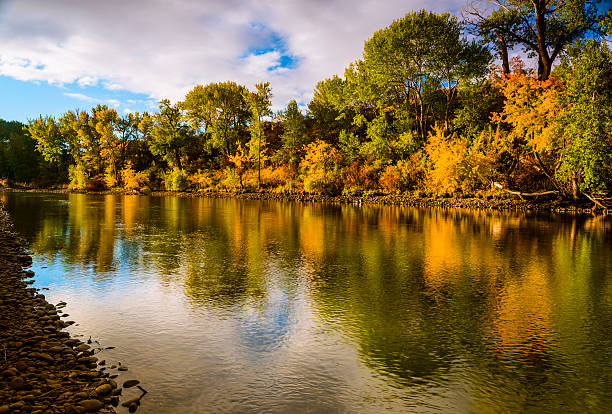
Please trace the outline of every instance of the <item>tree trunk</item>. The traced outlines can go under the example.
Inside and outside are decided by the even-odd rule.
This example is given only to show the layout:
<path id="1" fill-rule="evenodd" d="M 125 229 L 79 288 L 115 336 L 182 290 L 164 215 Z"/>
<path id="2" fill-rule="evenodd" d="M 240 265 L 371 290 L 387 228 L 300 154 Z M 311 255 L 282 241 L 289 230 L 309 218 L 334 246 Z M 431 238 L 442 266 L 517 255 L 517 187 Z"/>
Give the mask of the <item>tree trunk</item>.
<path id="1" fill-rule="evenodd" d="M 578 200 L 580 196 L 580 192 L 578 183 L 577 174 L 573 173 L 571 183 L 572 195 L 572 199 L 574 200 Z"/>
<path id="2" fill-rule="evenodd" d="M 509 75 L 510 73 L 510 69 L 508 51 L 507 44 L 504 38 L 499 34 L 497 34 L 497 39 L 499 44 L 500 52 L 500 57 L 502 61 L 502 66 L 503 74 L 505 75 Z"/>
<path id="3" fill-rule="evenodd" d="M 546 18 L 545 14 L 546 6 L 544 1 L 540 0 L 532 0 L 534 7 L 536 22 L 537 42 L 539 59 L 538 76 L 538 80 L 544 81 L 548 79 L 551 71 L 551 60 L 549 56 L 546 44 Z"/>
<path id="4" fill-rule="evenodd" d="M 258 188 L 262 187 L 261 186 L 261 141 L 259 141 L 258 144 Z"/>
<path id="5" fill-rule="evenodd" d="M 179 150 L 177 149 L 175 149 L 174 152 L 175 152 L 175 156 L 177 164 L 177 166 L 181 171 L 182 169 L 180 158 Z"/>

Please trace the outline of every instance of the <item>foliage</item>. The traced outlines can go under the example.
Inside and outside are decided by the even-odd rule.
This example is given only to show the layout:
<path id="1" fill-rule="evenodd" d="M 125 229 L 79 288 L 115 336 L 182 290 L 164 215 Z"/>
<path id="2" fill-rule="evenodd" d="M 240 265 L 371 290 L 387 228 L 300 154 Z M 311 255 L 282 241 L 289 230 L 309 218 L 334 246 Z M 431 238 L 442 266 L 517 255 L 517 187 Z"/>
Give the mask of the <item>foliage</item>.
<path id="1" fill-rule="evenodd" d="M 492 3 L 493 9 L 489 15 L 477 7 L 472 7 L 467 10 L 478 35 L 482 36 L 486 41 L 495 43 L 507 65 L 508 48 L 519 44 L 529 55 L 538 57 L 538 79 L 543 81 L 548 79 L 552 71 L 555 60 L 560 57 L 565 48 L 574 41 L 583 37 L 602 36 L 600 23 L 605 16 L 598 9 L 599 0 L 494 0 L 487 3 L 487 7 Z"/>
<path id="2" fill-rule="evenodd" d="M 600 40 L 604 30 L 609 30 L 611 13 L 603 21 L 594 1 L 495 0 L 486 15 L 474 8 L 467 10 L 472 19 L 472 38 L 465 36 L 466 23 L 447 13 L 411 12 L 374 33 L 365 43 L 362 57 L 348 66 L 343 73 L 318 82 L 304 115 L 295 99 L 288 102 L 287 107 L 273 116 L 270 83 L 257 83 L 251 90 L 232 81 L 194 86 L 179 103 L 161 100 L 157 112 L 120 115 L 113 109 L 100 104 L 87 111 L 68 111 L 57 118 L 45 116 L 29 120 L 26 127 L 16 122 L 0 122 L 0 177 L 32 184 L 67 183 L 75 190 L 122 186 L 129 191 L 165 185 L 168 190 L 226 191 L 268 191 L 350 195 L 383 193 L 480 194 L 493 186 L 522 191 L 557 190 L 561 196 L 578 198 L 612 192 L 612 58 L 608 45 Z M 513 47 L 521 47 L 539 60 L 532 68 L 508 56 Z M 501 57 L 501 68 L 489 66 L 492 51 Z M 585 34 L 589 40 L 576 40 Z"/>
<path id="3" fill-rule="evenodd" d="M 341 187 L 340 178 L 341 177 L 340 168 L 341 156 L 337 149 L 333 148 L 330 144 L 320 140 L 308 144 L 305 148 L 305 155 L 301 165 L 303 175 L 304 189 L 308 192 L 314 193 L 333 194 L 339 193 Z"/>
<path id="4" fill-rule="evenodd" d="M 68 188 L 72 190 L 85 190 L 90 182 L 90 178 L 86 168 L 83 164 L 79 164 L 75 165 L 71 165 L 69 168 L 69 176 L 70 182 Z"/>
<path id="5" fill-rule="evenodd" d="M 606 44 L 589 40 L 584 43 L 577 43 L 564 59 L 557 73 L 564 82 L 564 87 L 559 97 L 561 111 L 556 114 L 557 121 L 555 131 L 561 138 L 558 149 L 562 162 L 557 174 L 558 178 L 565 181 L 576 180 L 580 190 L 590 192 L 610 189 L 612 185 L 612 53 Z"/>
<path id="6" fill-rule="evenodd" d="M 125 166 L 120 172 L 121 180 L 123 184 L 123 188 L 127 191 L 137 191 L 141 190 L 148 185 L 149 180 L 147 174 L 144 172 L 139 172 L 134 170 L 132 163 L 128 161 Z M 177 178 L 174 178 L 175 183 Z M 180 186 L 175 186 L 180 188 Z"/>
<path id="7" fill-rule="evenodd" d="M 286 111 L 281 114 L 281 121 L 284 132 L 281 137 L 282 141 L 281 153 L 284 161 L 288 163 L 291 168 L 296 171 L 298 167 L 300 158 L 300 152 L 306 142 L 306 127 L 304 117 L 300 111 L 296 100 L 291 100 L 287 106 Z"/>

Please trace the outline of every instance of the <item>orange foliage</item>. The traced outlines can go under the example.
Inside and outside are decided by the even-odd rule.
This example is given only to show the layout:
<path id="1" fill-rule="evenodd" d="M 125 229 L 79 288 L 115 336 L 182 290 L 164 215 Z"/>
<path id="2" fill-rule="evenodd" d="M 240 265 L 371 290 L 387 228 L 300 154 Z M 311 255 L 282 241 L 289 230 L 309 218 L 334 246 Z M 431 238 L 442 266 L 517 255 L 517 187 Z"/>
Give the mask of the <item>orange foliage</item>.
<path id="1" fill-rule="evenodd" d="M 554 141 L 555 118 L 560 110 L 559 93 L 561 81 L 552 75 L 547 81 L 540 81 L 532 74 L 519 68 L 510 75 L 500 78 L 498 83 L 506 99 L 503 111 L 492 115 L 493 122 L 505 122 L 511 124 L 513 128 L 512 134 L 514 138 L 522 139 L 535 150 L 540 151 L 552 148 Z"/>

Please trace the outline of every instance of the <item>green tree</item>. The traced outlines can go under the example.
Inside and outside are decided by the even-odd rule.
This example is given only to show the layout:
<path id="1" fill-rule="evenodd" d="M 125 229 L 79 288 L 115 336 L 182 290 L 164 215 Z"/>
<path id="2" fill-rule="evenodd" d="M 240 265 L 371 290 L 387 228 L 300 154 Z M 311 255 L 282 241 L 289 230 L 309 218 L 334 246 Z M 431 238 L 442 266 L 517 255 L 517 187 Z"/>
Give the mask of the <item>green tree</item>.
<path id="1" fill-rule="evenodd" d="M 280 116 L 284 132 L 281 136 L 282 144 L 281 152 L 285 160 L 294 172 L 297 172 L 300 158 L 300 152 L 306 141 L 306 128 L 304 116 L 299 109 L 297 102 L 292 99 L 288 104 L 286 109 Z"/>
<path id="2" fill-rule="evenodd" d="M 525 52 L 538 57 L 538 80 L 547 80 L 550 75 L 555 61 L 561 54 L 565 48 L 575 40 L 588 35 L 600 36 L 602 33 L 600 23 L 605 16 L 598 10 L 599 0 L 494 0 L 486 2 L 486 6 L 480 8 L 477 2 L 465 10 L 475 28 L 478 34 L 489 40 L 496 39 L 503 63 L 505 73 L 509 73 L 508 56 L 508 47 L 519 44 Z M 487 14 L 491 4 L 494 10 Z"/>
<path id="3" fill-rule="evenodd" d="M 243 96 L 251 114 L 249 129 L 251 137 L 249 144 L 249 148 L 253 159 L 257 166 L 258 174 L 258 186 L 261 186 L 261 167 L 263 162 L 266 157 L 266 148 L 267 144 L 264 132 L 264 127 L 263 118 L 272 114 L 270 109 L 272 93 L 269 82 L 255 84 L 256 92 L 245 91 Z"/>
<path id="4" fill-rule="evenodd" d="M 227 157 L 233 153 L 236 142 L 242 137 L 250 115 L 249 109 L 244 97 L 247 90 L 244 86 L 236 84 L 235 82 L 228 81 L 220 83 L 210 83 L 205 86 L 197 85 L 186 95 L 184 101 L 180 102 L 180 107 L 185 110 L 185 118 L 193 130 L 204 130 L 208 136 L 212 147 L 218 149 Z"/>
<path id="5" fill-rule="evenodd" d="M 183 169 L 181 161 L 182 154 L 189 140 L 188 128 L 186 124 L 181 110 L 178 104 L 172 105 L 169 100 L 163 99 L 159 104 L 159 112 L 154 115 L 154 123 L 151 138 L 149 142 L 149 147 L 153 155 L 160 156 L 179 170 Z"/>
<path id="6" fill-rule="evenodd" d="M 429 115 L 436 97 L 440 91 L 446 100 L 441 118 L 448 129 L 451 109 L 455 101 L 457 88 L 461 81 L 484 76 L 490 59 L 489 51 L 474 42 L 469 42 L 461 37 L 462 25 L 456 18 L 447 13 L 441 15 L 425 11 L 410 13 L 400 19 L 395 21 L 388 27 L 378 31 L 365 43 L 363 61 L 357 63 L 357 72 L 365 72 L 357 80 L 368 82 L 368 87 L 360 88 L 361 99 L 371 100 L 381 107 L 391 106 L 394 110 L 414 114 L 420 136 L 424 140 L 430 124 Z"/>
<path id="7" fill-rule="evenodd" d="M 592 39 L 584 42 L 578 42 L 568 50 L 568 55 L 564 58 L 556 73 L 565 83 L 559 98 L 562 110 L 558 113 L 557 132 L 563 137 L 559 141 L 562 164 L 557 173 L 560 178 L 571 182 L 573 196 L 577 198 L 579 192 L 589 193 L 605 190 L 612 190 L 612 52 L 606 44 Z"/>

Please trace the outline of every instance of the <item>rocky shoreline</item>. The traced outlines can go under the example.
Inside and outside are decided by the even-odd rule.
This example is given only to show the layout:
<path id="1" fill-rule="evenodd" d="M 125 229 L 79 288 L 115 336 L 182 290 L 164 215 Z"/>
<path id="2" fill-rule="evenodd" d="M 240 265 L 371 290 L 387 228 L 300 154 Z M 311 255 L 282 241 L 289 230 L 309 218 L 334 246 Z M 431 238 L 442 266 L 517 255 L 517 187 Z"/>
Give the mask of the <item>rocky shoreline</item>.
<path id="1" fill-rule="evenodd" d="M 84 413 L 88 412 L 115 413 L 124 388 L 138 387 L 141 391 L 141 396 L 121 403 L 131 412 L 136 411 L 146 391 L 139 386 L 137 380 L 127 380 L 121 388 L 114 379 L 118 375 L 111 373 L 113 369 L 128 370 L 124 367 L 108 366 L 94 355 L 103 350 L 90 340 L 84 342 L 69 335 L 63 329 L 75 322 L 61 320 L 67 316 L 62 310 L 66 303 L 50 304 L 35 288 L 30 287 L 34 273 L 26 268 L 32 264 L 32 259 L 27 253 L 22 242 L 12 229 L 8 215 L 0 202 L 0 414 L 13 413 Z"/>
<path id="2" fill-rule="evenodd" d="M 103 195 L 114 194 L 138 194 L 159 197 L 169 196 L 195 198 L 229 198 L 251 200 L 266 200 L 307 202 L 333 204 L 367 206 L 380 206 L 384 205 L 399 206 L 478 209 L 485 210 L 528 212 L 543 212 L 573 214 L 612 214 L 612 210 L 593 209 L 594 204 L 588 200 L 582 200 L 576 203 L 549 196 L 543 196 L 524 198 L 506 195 L 499 197 L 480 198 L 474 197 L 459 198 L 455 197 L 422 197 L 414 195 L 405 194 L 354 196 L 335 196 L 301 193 L 281 193 L 265 191 L 255 192 L 183 192 L 153 191 L 145 194 L 137 193 L 131 193 L 120 190 L 90 191 L 75 191 L 64 189 L 31 189 L 5 188 L 0 190 L 11 191 L 42 193 L 59 193 L 64 194 L 77 193 Z"/>

